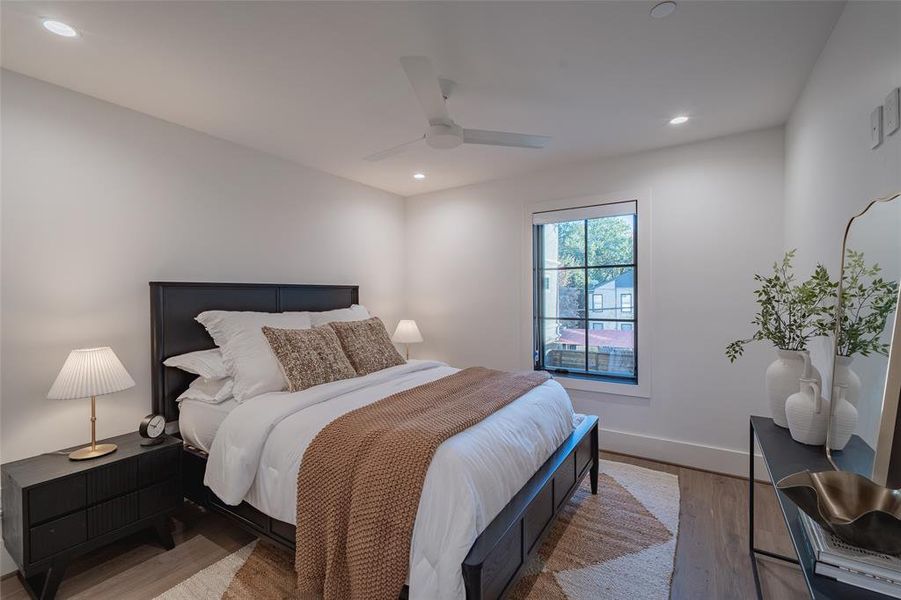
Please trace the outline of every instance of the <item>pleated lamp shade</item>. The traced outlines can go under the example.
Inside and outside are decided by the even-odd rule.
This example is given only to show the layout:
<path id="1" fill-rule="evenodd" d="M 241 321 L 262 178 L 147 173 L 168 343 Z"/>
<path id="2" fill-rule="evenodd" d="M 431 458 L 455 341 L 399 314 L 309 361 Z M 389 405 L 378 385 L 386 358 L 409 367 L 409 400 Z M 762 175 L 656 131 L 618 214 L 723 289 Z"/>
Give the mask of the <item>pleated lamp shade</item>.
<path id="1" fill-rule="evenodd" d="M 75 399 L 103 395 L 134 387 L 135 383 L 111 348 L 102 346 L 101 348 L 79 349 L 71 351 L 48 394 L 48 399 Z"/>
<path id="2" fill-rule="evenodd" d="M 406 344 L 423 342 L 422 336 L 414 320 L 400 320 L 394 333 L 391 339 L 393 342 Z"/>

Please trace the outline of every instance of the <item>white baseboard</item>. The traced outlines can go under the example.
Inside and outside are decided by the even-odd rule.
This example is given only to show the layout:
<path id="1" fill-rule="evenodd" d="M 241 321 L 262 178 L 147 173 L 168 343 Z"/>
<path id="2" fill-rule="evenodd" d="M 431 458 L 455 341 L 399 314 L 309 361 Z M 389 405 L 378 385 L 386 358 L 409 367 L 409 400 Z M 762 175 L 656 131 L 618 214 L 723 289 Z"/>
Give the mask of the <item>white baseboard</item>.
<path id="1" fill-rule="evenodd" d="M 744 478 L 748 477 L 749 461 L 748 452 L 698 444 L 690 442 L 654 437 L 633 433 L 601 428 L 599 434 L 599 444 L 601 449 L 644 458 L 731 475 Z M 769 477 L 760 454 L 755 454 L 755 479 L 769 481 Z"/>

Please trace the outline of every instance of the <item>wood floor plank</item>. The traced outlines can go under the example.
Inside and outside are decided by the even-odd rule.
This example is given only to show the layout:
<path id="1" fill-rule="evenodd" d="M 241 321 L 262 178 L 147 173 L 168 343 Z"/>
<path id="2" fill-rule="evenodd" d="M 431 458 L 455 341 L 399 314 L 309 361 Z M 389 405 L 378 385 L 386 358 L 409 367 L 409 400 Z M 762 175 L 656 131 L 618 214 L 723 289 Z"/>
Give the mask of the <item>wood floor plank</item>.
<path id="1" fill-rule="evenodd" d="M 675 560 L 671 596 L 672 600 L 724 599 L 749 600 L 755 598 L 753 578 L 748 555 L 748 481 L 744 479 L 610 453 L 601 453 L 604 458 L 677 474 L 680 481 L 680 528 Z M 793 551 L 772 486 L 764 483 L 755 483 L 756 528 L 755 535 L 758 546 L 792 556 Z M 797 569 L 770 561 L 760 561 L 763 584 L 764 597 L 768 599 L 791 600 L 807 598 L 802 575 Z"/>
<path id="2" fill-rule="evenodd" d="M 29 600 L 29 596 L 20 583 L 17 577 L 14 576 L 3 579 L 0 583 L 0 597 L 4 600 Z"/>
<path id="3" fill-rule="evenodd" d="M 748 480 L 647 460 L 604 452 L 601 457 L 675 474 L 679 477 L 681 498 L 679 533 L 675 559 L 671 599 L 676 600 L 750 600 L 755 597 L 748 553 L 747 506 Z M 58 594 L 59 599 L 92 600 L 111 598 L 148 600 L 240 548 L 253 539 L 251 535 L 223 518 L 187 503 L 174 521 L 175 548 L 167 552 L 158 545 L 150 532 L 142 532 L 86 555 L 73 562 Z M 790 555 L 792 549 L 772 487 L 758 482 L 755 486 L 756 503 L 756 540 L 759 547 Z M 807 598 L 802 576 L 796 568 L 763 558 L 759 563 L 765 598 L 783 600 Z M 2 600 L 27 600 L 28 596 L 17 579 L 13 577 L 0 582 Z"/>

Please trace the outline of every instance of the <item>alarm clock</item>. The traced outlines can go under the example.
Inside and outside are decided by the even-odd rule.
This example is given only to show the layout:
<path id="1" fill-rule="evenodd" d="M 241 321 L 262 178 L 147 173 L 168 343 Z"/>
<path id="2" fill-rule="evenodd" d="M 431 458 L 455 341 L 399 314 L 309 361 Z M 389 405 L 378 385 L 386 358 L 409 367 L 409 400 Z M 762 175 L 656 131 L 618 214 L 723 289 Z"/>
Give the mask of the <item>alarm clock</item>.
<path id="1" fill-rule="evenodd" d="M 141 442 L 141 446 L 152 446 L 163 442 L 166 438 L 165 431 L 166 421 L 164 416 L 159 414 L 150 414 L 145 417 L 140 424 L 139 429 L 139 434 L 146 439 Z"/>

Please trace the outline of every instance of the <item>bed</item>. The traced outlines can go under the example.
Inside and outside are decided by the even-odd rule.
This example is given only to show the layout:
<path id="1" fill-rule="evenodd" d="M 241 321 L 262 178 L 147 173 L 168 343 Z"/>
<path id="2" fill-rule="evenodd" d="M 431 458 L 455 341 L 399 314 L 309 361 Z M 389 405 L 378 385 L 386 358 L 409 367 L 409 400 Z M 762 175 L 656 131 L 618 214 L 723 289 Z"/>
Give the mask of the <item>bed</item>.
<path id="1" fill-rule="evenodd" d="M 302 407 L 304 400 L 285 394 L 276 399 L 262 396 L 237 406 L 202 407 L 185 403 L 182 419 L 176 399 L 191 381 L 191 375 L 161 365 L 168 356 L 213 347 L 213 341 L 193 317 L 209 309 L 270 312 L 331 310 L 359 303 L 359 289 L 355 286 L 188 283 L 153 282 L 151 286 L 152 370 L 154 408 L 170 421 L 180 421 L 186 443 L 184 453 L 185 494 L 189 499 L 222 513 L 258 535 L 293 550 L 295 535 L 290 503 L 283 502 L 299 461 L 303 446 L 291 458 L 277 439 L 293 437 L 295 431 L 278 433 L 286 416 L 269 417 L 267 413 L 282 411 L 287 399 Z M 451 598 L 464 596 L 469 599 L 500 598 L 514 585 L 529 557 L 537 550 L 557 513 L 586 476 L 591 478 L 592 492 L 597 490 L 597 417 L 577 416 L 561 434 L 552 414 L 535 419 L 536 440 L 531 464 L 488 454 L 482 465 L 498 483 L 489 489 L 503 498 L 477 498 L 472 505 L 485 512 L 469 526 L 468 538 L 451 529 L 458 520 L 445 503 L 443 515 L 440 501 L 455 497 L 455 480 L 423 485 L 423 502 L 437 505 L 426 512 L 422 502 L 414 531 L 414 549 L 422 547 L 424 556 L 441 551 L 441 542 L 463 543 L 453 575 L 459 582 L 459 594 L 448 584 L 447 565 L 434 567 L 436 574 L 417 572 L 412 556 L 410 580 L 420 598 L 425 587 L 415 582 L 430 580 Z M 363 377 L 331 395 L 327 406 L 368 402 L 368 397 L 440 377 L 455 370 L 440 363 L 417 361 Z M 248 436 L 259 441 L 259 468 L 245 475 L 223 469 L 229 463 L 213 447 Z M 493 415 L 464 433 L 471 435 L 491 436 Z M 538 387 L 501 410 L 521 411 L 530 394 L 551 393 Z M 261 422 L 260 435 L 237 425 L 252 416 Z M 433 539 L 431 550 L 417 541 L 417 528 L 432 533 L 419 535 L 424 540 Z M 315 412 L 304 408 L 296 423 L 311 421 Z M 445 464 L 459 458 L 450 449 Z M 479 486 L 462 480 L 459 488 Z M 555 408 L 546 398 L 537 404 Z M 443 531 L 435 545 L 434 531 Z M 327 410 L 317 418 L 328 420 Z M 478 443 L 477 436 L 466 444 Z M 441 463 L 439 451 L 434 460 Z"/>

